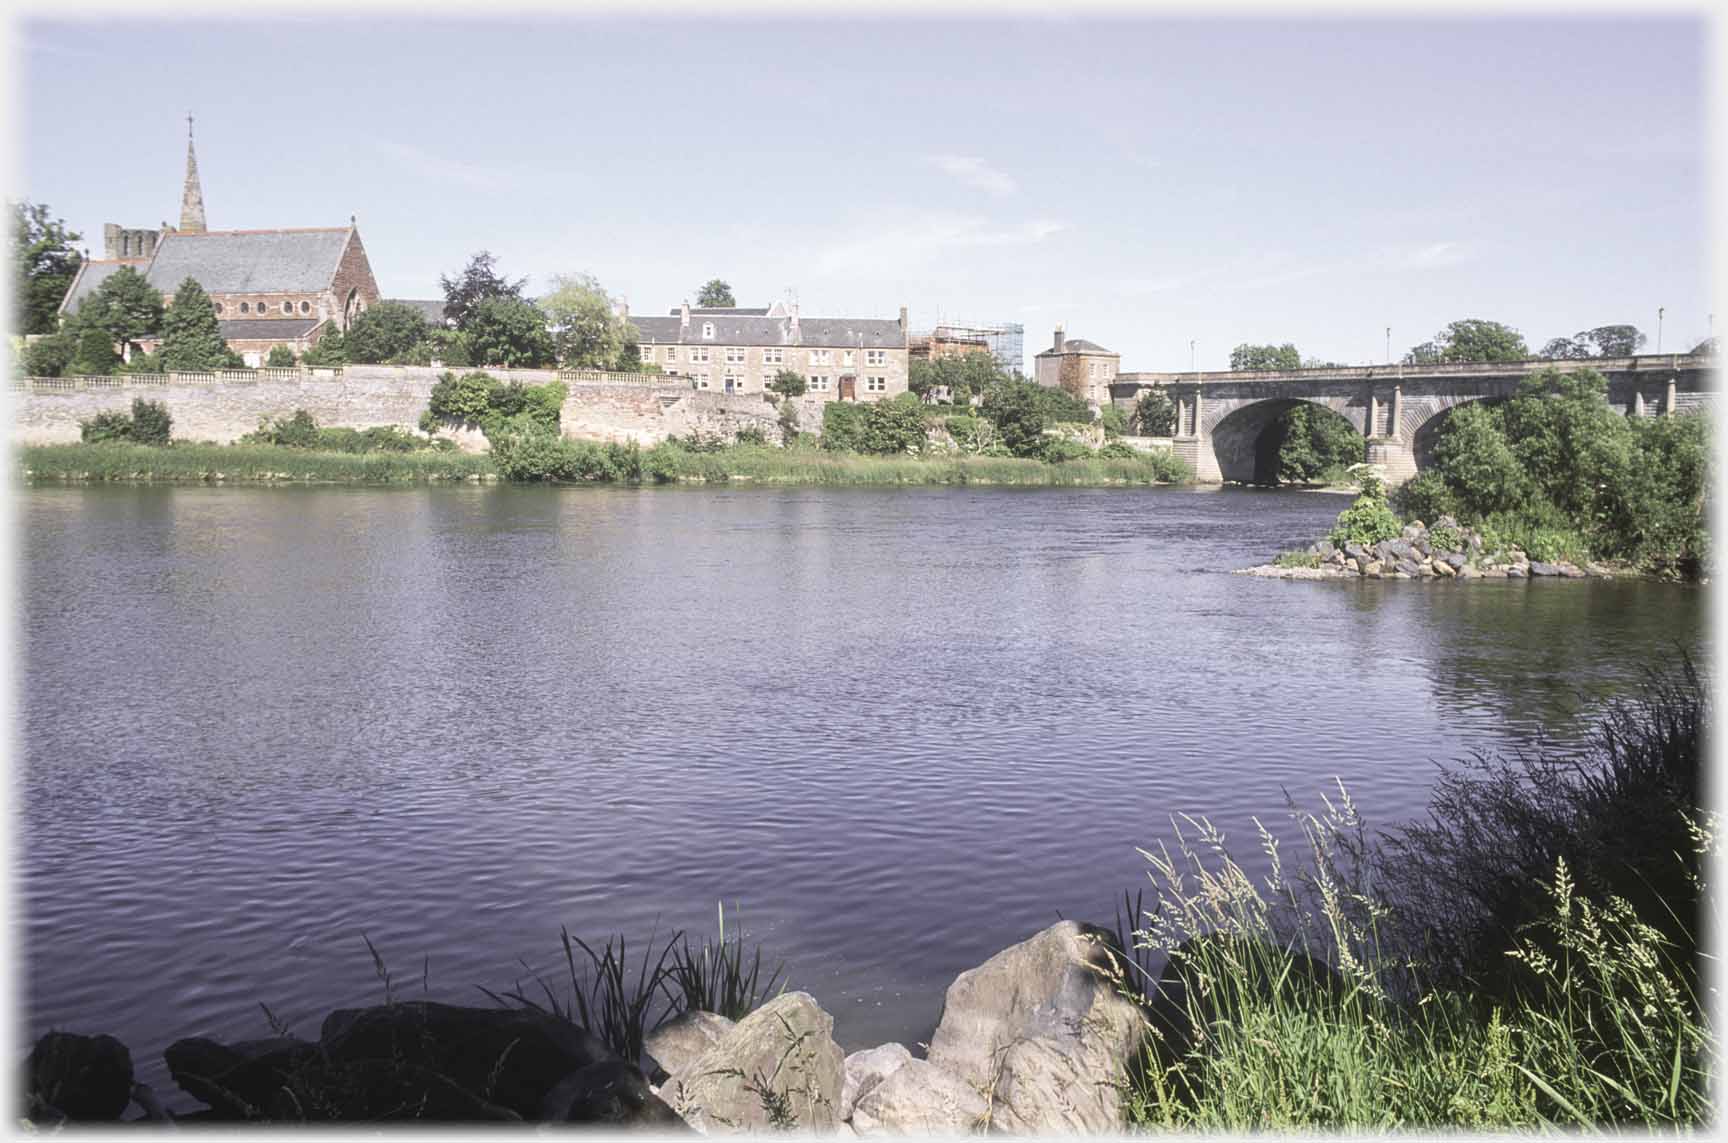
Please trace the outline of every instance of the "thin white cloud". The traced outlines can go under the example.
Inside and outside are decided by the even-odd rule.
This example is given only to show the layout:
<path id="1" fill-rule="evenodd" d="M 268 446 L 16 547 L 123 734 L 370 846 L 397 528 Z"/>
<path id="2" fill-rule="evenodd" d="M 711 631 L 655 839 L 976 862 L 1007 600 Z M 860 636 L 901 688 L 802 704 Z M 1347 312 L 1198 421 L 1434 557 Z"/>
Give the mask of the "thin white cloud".
<path id="1" fill-rule="evenodd" d="M 1471 260 L 1471 254 L 1460 242 L 1444 241 L 1429 244 L 1413 250 L 1406 250 L 1397 260 L 1397 264 L 1407 268 L 1422 268 L 1454 265 Z"/>
<path id="2" fill-rule="evenodd" d="M 991 166 L 986 160 L 977 157 L 952 155 L 935 155 L 928 160 L 939 170 L 964 183 L 999 197 L 1011 195 L 1017 190 L 1017 183 L 1009 174 Z"/>
<path id="3" fill-rule="evenodd" d="M 410 144 L 381 139 L 373 141 L 376 147 L 401 165 L 404 169 L 433 180 L 458 184 L 481 190 L 503 189 L 513 181 L 509 171 L 437 155 Z"/>
<path id="4" fill-rule="evenodd" d="M 933 215 L 862 231 L 819 249 L 814 256 L 819 270 L 828 273 L 876 272 L 887 266 L 905 266 L 928 263 L 945 252 L 953 249 L 1034 245 L 1070 228 L 1067 223 L 1055 220 L 1037 219 L 1005 226 L 991 224 L 981 217 Z"/>

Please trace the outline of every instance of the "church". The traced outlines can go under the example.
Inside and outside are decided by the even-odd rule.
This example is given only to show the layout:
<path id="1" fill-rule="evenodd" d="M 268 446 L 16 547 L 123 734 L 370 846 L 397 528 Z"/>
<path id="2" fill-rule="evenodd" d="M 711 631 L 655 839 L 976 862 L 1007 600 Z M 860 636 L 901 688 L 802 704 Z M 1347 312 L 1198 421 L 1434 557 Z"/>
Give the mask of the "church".
<path id="1" fill-rule="evenodd" d="M 133 267 L 171 304 L 174 290 L 190 276 L 212 297 L 222 336 L 250 367 L 260 365 L 272 347 L 283 344 L 299 356 L 331 329 L 345 330 L 362 311 L 379 300 L 379 291 L 353 217 L 346 227 L 227 230 L 208 230 L 189 116 L 188 151 L 179 226 L 151 229 L 104 225 L 104 258 L 83 261 L 58 311 L 64 318 L 123 265 Z M 153 340 L 140 343 L 146 352 L 157 347 Z"/>

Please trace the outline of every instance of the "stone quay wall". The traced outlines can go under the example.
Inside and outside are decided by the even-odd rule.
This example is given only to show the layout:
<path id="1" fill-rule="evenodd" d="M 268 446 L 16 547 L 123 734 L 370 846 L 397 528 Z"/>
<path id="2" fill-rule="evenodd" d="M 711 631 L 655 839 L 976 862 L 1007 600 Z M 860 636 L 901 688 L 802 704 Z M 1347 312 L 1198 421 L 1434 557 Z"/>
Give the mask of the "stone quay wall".
<path id="1" fill-rule="evenodd" d="M 356 365 L 337 369 L 270 369 L 78 378 L 18 378 L 10 386 L 14 445 L 74 443 L 80 439 L 80 423 L 104 412 L 128 412 L 135 397 L 164 403 L 174 420 L 174 438 L 227 444 L 257 429 L 262 419 L 288 417 L 303 408 L 323 427 L 368 428 L 394 426 L 415 431 L 437 379 L 448 370 L 434 367 Z M 732 437 L 740 428 L 758 427 L 772 440 L 778 435 L 778 409 L 759 394 L 737 395 L 693 390 L 687 381 L 653 375 L 562 372 L 553 370 L 487 369 L 494 378 L 532 385 L 561 379 L 570 390 L 560 416 L 565 437 L 648 445 L 696 431 Z M 809 431 L 820 425 L 820 401 L 799 400 L 802 425 Z M 451 426 L 448 434 L 470 451 L 485 447 L 478 432 Z"/>

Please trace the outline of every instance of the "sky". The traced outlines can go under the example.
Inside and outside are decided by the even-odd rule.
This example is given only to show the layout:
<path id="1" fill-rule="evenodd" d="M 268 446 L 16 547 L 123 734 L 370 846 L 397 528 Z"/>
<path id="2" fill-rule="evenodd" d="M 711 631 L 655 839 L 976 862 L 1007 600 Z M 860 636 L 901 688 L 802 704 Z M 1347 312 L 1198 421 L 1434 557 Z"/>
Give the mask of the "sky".
<path id="1" fill-rule="evenodd" d="M 1398 355 L 1457 318 L 1487 318 L 1517 327 L 1532 347 L 1602 324 L 1634 323 L 1668 351 L 1689 349 L 1712 329 L 1706 50 L 1712 31 L 1698 15 L 1411 18 L 1129 15 L 918 19 L 902 10 L 891 18 L 796 19 L 789 15 L 522 16 L 430 22 L 318 12 L 251 23 L 205 17 L 28 19 L 17 27 L 16 144 L 8 196 L 49 204 L 100 258 L 102 225 L 177 222 L 190 110 L 211 228 L 358 225 L 383 296 L 429 298 L 481 248 L 541 292 L 554 274 L 589 273 L 638 313 L 666 313 L 717 276 L 748 306 L 795 298 L 805 315 L 893 317 L 906 304 L 915 329 L 943 320 L 1023 323 L 1028 364 L 1057 326 L 1120 353 L 1122 370 L 1223 369 L 1235 344 L 1294 342 L 1305 356 L 1365 364 Z"/>

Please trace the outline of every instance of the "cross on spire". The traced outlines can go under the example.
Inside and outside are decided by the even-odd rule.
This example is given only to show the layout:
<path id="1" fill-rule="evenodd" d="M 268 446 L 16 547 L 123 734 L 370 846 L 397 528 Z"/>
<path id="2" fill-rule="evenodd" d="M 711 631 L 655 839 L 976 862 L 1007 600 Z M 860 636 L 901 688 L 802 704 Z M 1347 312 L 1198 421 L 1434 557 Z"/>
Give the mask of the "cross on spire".
<path id="1" fill-rule="evenodd" d="M 193 137 L 193 116 L 190 111 L 187 116 L 188 128 L 188 134 L 189 140 Z"/>

